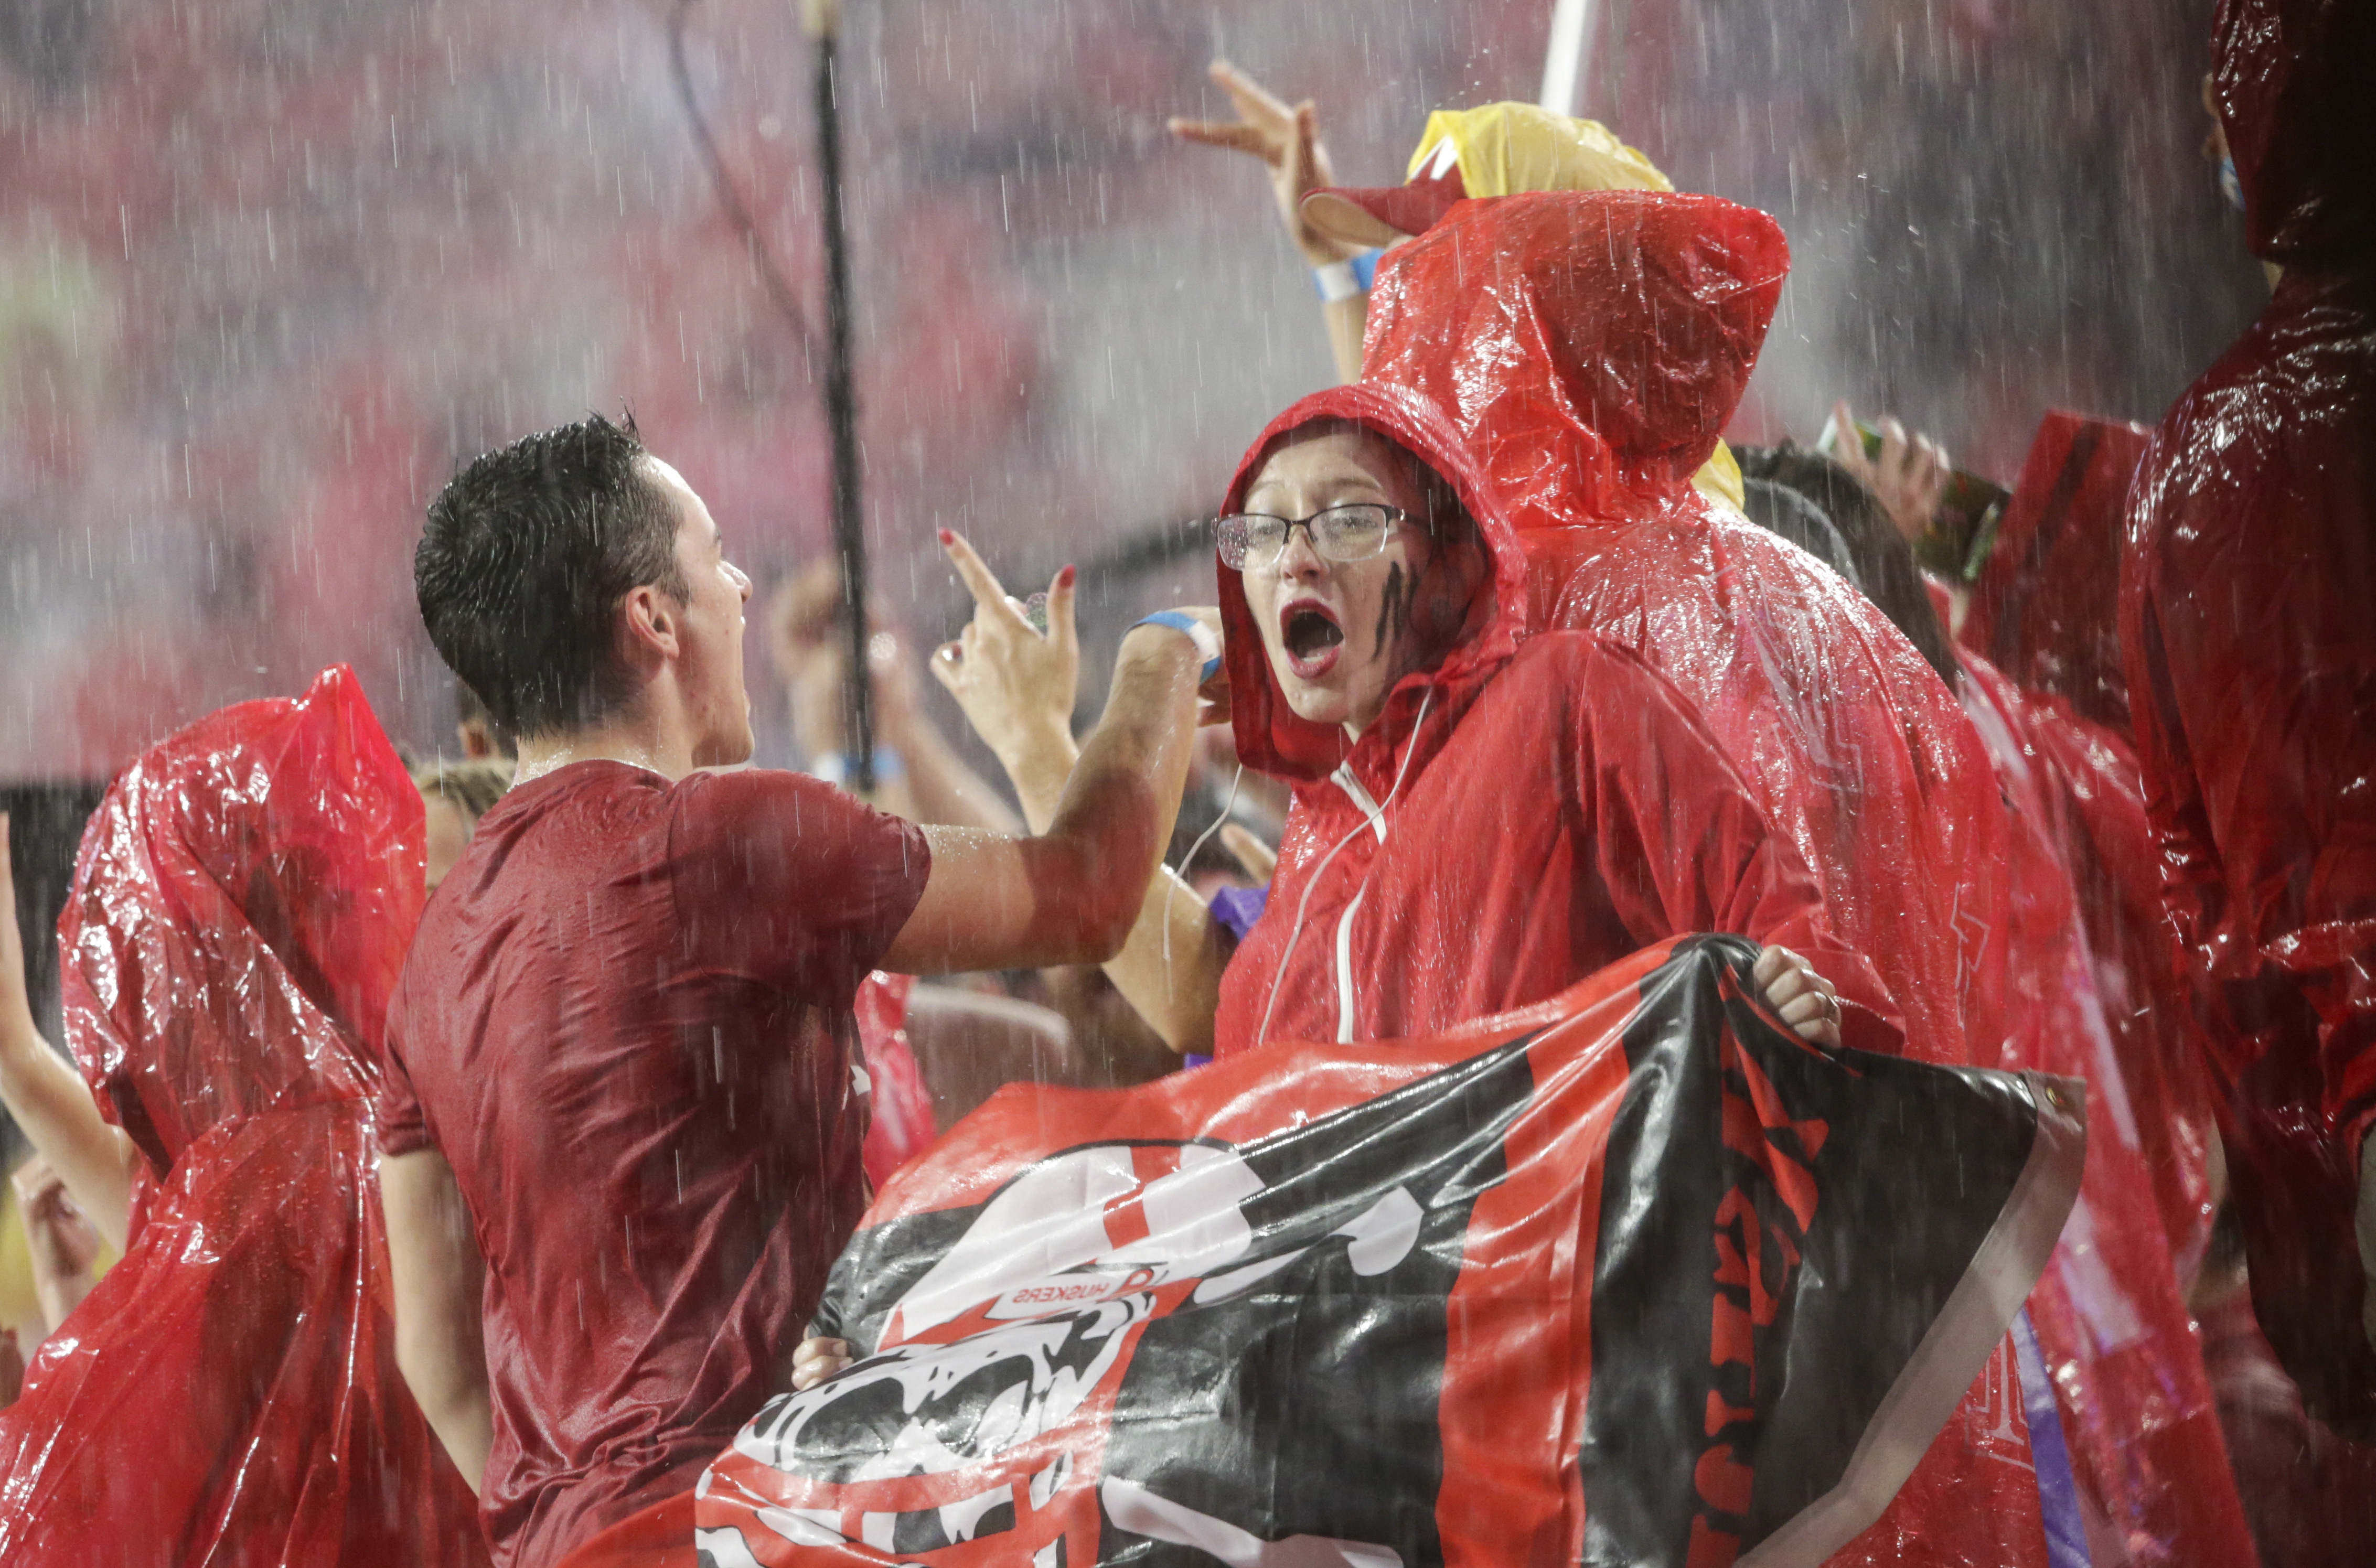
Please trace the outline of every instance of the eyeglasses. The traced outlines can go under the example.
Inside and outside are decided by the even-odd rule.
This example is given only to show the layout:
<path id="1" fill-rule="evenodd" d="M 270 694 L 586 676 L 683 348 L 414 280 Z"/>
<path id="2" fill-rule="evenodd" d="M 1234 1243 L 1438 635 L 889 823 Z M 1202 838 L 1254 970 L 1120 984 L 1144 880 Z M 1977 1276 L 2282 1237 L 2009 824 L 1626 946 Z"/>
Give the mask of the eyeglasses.
<path id="1" fill-rule="evenodd" d="M 1393 527 L 1408 519 L 1403 509 L 1379 504 L 1352 504 L 1328 508 L 1305 518 L 1292 519 L 1260 514 L 1235 515 L 1219 518 L 1216 529 L 1217 549 L 1224 564 L 1233 570 L 1264 569 L 1276 563 L 1295 529 L 1303 529 L 1319 556 L 1334 563 L 1352 563 L 1374 558 L 1383 552 Z"/>

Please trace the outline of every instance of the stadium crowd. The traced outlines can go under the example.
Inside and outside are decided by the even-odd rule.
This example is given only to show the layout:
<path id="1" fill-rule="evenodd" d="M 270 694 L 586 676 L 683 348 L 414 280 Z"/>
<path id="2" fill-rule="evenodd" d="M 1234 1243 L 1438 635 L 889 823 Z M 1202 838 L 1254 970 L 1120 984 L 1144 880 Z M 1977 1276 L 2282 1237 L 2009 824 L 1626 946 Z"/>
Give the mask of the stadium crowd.
<path id="1" fill-rule="evenodd" d="M 873 605 L 873 794 L 844 789 L 839 578 L 828 564 L 774 586 L 763 620 L 807 773 L 754 768 L 742 636 L 754 586 L 662 433 L 596 416 L 485 453 L 428 501 L 413 590 L 460 698 L 455 761 L 400 759 L 350 671 L 198 720 L 118 776 L 89 826 L 60 931 L 65 1053 L 36 1029 L 13 900 L 0 926 L 0 1099 L 37 1151 L 13 1180 L 47 1338 L 0 1356 L 0 1538 L 11 1562 L 690 1562 L 703 1473 L 772 1396 L 817 1386 L 869 1352 L 811 1321 L 872 1194 L 1005 1079 L 1133 1087 L 1298 1042 L 1427 1038 L 1543 1003 L 1641 949 L 1701 932 L 1750 938 L 1762 1004 L 1812 1045 L 2085 1081 L 2088 1142 L 2076 1207 L 2002 1349 L 1842 1562 L 2361 1563 L 2376 1545 L 2376 200 L 2359 165 L 2376 124 L 2346 65 L 2376 50 L 2370 10 L 2337 0 L 2228 0 L 2213 40 L 2213 146 L 2274 285 L 2267 309 L 2153 428 L 2055 411 L 2009 489 L 1956 469 L 1944 442 L 1841 406 L 1809 445 L 1725 443 L 1789 266 L 1771 217 L 1683 191 L 1608 126 L 1509 103 L 1432 113 L 1400 186 L 1334 184 L 1316 113 L 1217 62 L 1235 120 L 1172 123 L 1178 137 L 1258 161 L 1313 281 L 1340 376 L 1255 433 L 1214 509 L 1215 603 L 1158 607 L 1123 637 L 1100 721 L 1079 736 L 1075 569 L 1025 601 L 962 537 L 940 540 L 976 608 L 960 638 L 921 653 Z M 135 1456 L 111 1440 L 116 1411 L 173 1399 L 172 1441 Z M 1006 774 L 985 780 L 920 700 L 929 673 Z"/>

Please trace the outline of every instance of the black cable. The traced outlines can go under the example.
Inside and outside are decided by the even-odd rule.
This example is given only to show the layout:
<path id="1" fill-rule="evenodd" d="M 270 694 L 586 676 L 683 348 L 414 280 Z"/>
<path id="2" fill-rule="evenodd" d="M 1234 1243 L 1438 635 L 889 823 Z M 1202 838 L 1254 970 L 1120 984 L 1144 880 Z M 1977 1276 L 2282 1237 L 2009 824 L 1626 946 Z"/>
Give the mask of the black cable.
<path id="1" fill-rule="evenodd" d="M 875 785 L 869 644 L 867 546 L 864 533 L 852 359 L 849 264 L 843 206 L 841 137 L 837 89 L 838 6 L 818 5 L 813 19 L 815 50 L 814 104 L 826 265 L 826 342 L 825 402 L 831 439 L 833 530 L 842 569 L 848 666 L 845 683 L 845 744 L 850 788 L 861 797 L 872 797 Z"/>
<path id="2" fill-rule="evenodd" d="M 684 37 L 687 16 L 697 0 L 675 0 L 666 22 L 671 73 L 677 95 L 709 177 L 718 202 L 743 239 L 773 304 L 792 330 L 813 377 L 815 339 L 790 283 L 782 272 L 734 182 L 697 101 L 685 56 Z"/>
<path id="3" fill-rule="evenodd" d="M 863 530 L 851 359 L 849 268 L 842 208 L 841 149 L 835 81 L 835 29 L 829 9 L 820 9 L 813 25 L 816 46 L 814 101 L 826 260 L 827 333 L 824 398 L 832 447 L 833 529 L 843 577 L 846 648 L 845 731 L 849 784 L 859 795 L 872 795 L 875 786 L 871 679 L 867 652 L 867 553 Z M 791 329 L 814 381 L 817 344 L 804 314 L 723 159 L 694 89 L 684 49 L 685 22 L 695 0 L 675 0 L 667 20 L 670 62 L 676 92 L 720 206 L 742 238 L 774 306 Z"/>

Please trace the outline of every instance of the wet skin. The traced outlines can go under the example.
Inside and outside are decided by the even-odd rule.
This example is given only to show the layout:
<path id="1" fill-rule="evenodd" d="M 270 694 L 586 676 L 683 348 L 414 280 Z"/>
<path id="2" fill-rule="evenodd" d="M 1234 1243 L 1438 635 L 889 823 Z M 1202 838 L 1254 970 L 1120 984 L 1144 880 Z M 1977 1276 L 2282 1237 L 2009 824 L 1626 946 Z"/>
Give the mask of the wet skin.
<path id="1" fill-rule="evenodd" d="M 1472 539 L 1440 549 L 1426 529 L 1427 500 L 1407 457 L 1392 444 L 1362 431 L 1335 431 L 1293 441 L 1268 458 L 1247 493 L 1245 511 L 1291 518 L 1306 517 L 1333 506 L 1362 503 L 1396 506 L 1410 516 L 1391 529 L 1384 552 L 1366 561 L 1336 563 L 1320 555 L 1304 529 L 1293 530 L 1277 560 L 1241 574 L 1248 606 L 1261 632 L 1265 654 L 1291 709 L 1306 720 L 1342 726 L 1355 737 L 1376 719 L 1396 683 L 1413 671 L 1432 668 L 1455 641 L 1468 601 L 1484 573 L 1483 554 Z"/>

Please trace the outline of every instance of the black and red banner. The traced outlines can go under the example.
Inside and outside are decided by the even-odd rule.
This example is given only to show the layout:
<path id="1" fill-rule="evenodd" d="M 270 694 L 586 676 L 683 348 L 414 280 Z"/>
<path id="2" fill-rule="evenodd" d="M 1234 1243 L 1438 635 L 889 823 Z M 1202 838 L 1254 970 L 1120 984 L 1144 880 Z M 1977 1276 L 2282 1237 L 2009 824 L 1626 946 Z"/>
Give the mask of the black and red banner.
<path id="1" fill-rule="evenodd" d="M 849 1338 L 864 1360 L 816 1389 L 772 1400 L 702 1480 L 698 1547 L 709 1568 L 920 1561 L 944 1564 L 1413 1568 L 1420 1563 L 1815 1564 L 1878 1516 L 1988 1358 L 2049 1254 L 2077 1186 L 2085 1128 L 2076 1087 L 2036 1075 L 1958 1070 L 1806 1046 L 1750 1001 L 1748 942 L 1701 936 L 1645 951 L 1528 1013 L 1428 1040 L 1272 1048 L 1123 1092 L 1006 1088 L 888 1183 L 836 1267 L 817 1331 Z"/>

